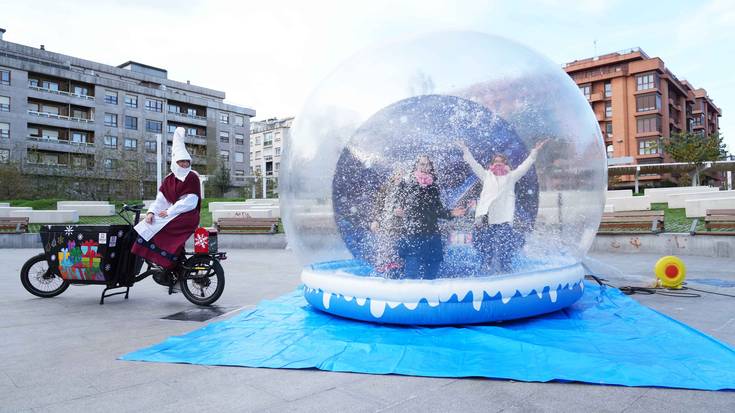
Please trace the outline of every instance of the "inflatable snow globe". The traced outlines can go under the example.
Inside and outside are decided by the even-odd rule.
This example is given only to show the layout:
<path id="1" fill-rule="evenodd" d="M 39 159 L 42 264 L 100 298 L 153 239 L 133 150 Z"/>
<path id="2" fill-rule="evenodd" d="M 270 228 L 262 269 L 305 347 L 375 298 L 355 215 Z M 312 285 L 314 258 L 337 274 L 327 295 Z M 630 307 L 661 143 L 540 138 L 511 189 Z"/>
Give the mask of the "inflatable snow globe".
<path id="1" fill-rule="evenodd" d="M 341 65 L 315 89 L 296 119 L 283 156 L 280 188 L 282 214 L 288 243 L 304 265 L 301 276 L 306 300 L 317 309 L 345 317 L 382 323 L 440 325 L 489 322 L 521 318 L 558 310 L 575 302 L 584 291 L 582 260 L 593 240 L 603 211 L 606 180 L 605 150 L 597 120 L 578 87 L 558 65 L 526 47 L 503 38 L 472 32 L 445 32 L 416 37 L 367 50 Z"/>

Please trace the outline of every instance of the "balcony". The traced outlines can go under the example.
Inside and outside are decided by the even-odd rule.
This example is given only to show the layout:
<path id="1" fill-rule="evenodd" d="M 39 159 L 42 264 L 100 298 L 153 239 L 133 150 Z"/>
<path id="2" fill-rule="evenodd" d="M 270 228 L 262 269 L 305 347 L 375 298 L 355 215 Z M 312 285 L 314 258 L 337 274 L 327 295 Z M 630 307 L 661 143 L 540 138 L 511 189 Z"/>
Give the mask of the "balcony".
<path id="1" fill-rule="evenodd" d="M 36 91 L 54 94 L 69 97 L 73 97 L 88 100 L 94 100 L 95 98 L 94 96 L 79 94 L 74 93 L 55 89 L 45 88 L 38 86 L 31 85 L 29 81 L 29 89 Z"/>
<path id="2" fill-rule="evenodd" d="M 94 119 L 84 118 L 72 117 L 64 115 L 57 114 L 46 112 L 41 112 L 33 110 L 28 110 L 27 112 L 28 114 L 44 118 L 64 120 L 87 124 L 88 123 L 94 123 Z"/>
<path id="3" fill-rule="evenodd" d="M 598 93 L 593 93 L 589 95 L 588 100 L 589 102 L 593 102 L 602 101 L 604 98 L 603 93 Z"/>
<path id="4" fill-rule="evenodd" d="M 169 114 L 186 118 L 199 120 L 204 121 L 208 119 L 204 116 L 194 115 L 189 113 L 179 112 L 169 110 L 168 113 Z"/>
<path id="5" fill-rule="evenodd" d="M 32 141 L 47 142 L 63 144 L 81 146 L 95 146 L 94 142 L 79 142 L 73 141 L 66 139 L 53 138 L 46 136 L 39 136 L 27 135 L 27 139 Z"/>

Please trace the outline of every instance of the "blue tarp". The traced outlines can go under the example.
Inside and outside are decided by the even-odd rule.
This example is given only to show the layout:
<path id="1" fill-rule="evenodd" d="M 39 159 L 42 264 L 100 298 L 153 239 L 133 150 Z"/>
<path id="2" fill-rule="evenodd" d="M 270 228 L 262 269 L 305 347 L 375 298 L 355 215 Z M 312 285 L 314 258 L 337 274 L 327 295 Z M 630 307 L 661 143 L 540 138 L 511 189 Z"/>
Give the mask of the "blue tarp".
<path id="1" fill-rule="evenodd" d="M 225 321 L 213 323 L 183 336 L 169 338 L 162 343 L 122 356 L 123 360 L 278 368 L 315 368 L 332 371 L 443 377 L 482 377 L 544 382 L 555 380 L 631 386 L 653 386 L 712 390 L 735 389 L 735 349 L 675 320 L 639 304 L 618 290 L 587 283 L 584 297 L 567 309 L 535 318 L 497 324 L 443 327 L 412 327 L 374 324 L 349 320 L 319 312 L 308 305 L 299 290 L 271 301 L 264 301 L 256 308 Z"/>

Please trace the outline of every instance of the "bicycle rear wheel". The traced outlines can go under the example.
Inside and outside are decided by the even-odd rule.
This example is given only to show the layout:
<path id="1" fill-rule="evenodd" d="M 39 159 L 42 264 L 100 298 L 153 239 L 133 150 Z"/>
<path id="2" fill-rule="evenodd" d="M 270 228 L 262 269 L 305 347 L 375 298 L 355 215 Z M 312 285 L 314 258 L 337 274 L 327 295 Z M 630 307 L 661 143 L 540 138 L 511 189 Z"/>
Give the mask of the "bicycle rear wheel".
<path id="1" fill-rule="evenodd" d="M 225 286 L 224 270 L 218 261 L 207 255 L 193 256 L 183 265 L 182 276 L 180 280 L 181 291 L 186 298 L 193 304 L 203 306 L 209 306 L 220 298 Z"/>

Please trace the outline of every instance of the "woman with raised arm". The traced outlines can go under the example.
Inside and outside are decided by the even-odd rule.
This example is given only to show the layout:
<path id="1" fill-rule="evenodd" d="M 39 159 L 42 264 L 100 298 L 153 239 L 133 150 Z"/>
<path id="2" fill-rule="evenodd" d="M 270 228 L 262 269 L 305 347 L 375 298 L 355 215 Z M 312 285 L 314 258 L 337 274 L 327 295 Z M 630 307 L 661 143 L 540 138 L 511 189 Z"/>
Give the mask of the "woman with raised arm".
<path id="1" fill-rule="evenodd" d="M 473 231 L 473 245 L 483 257 L 484 263 L 488 268 L 492 268 L 493 260 L 497 260 L 501 271 L 506 272 L 511 269 L 511 262 L 516 248 L 514 247 L 516 235 L 513 226 L 516 199 L 515 192 L 515 185 L 530 169 L 537 157 L 539 151 L 549 139 L 545 139 L 537 143 L 531 151 L 528 157 L 515 169 L 511 169 L 505 155 L 500 153 L 494 154 L 488 167 L 484 168 L 472 155 L 468 147 L 462 141 L 457 141 L 457 146 L 463 151 L 463 158 L 483 184 L 482 189 L 475 213 L 475 223 Z"/>

